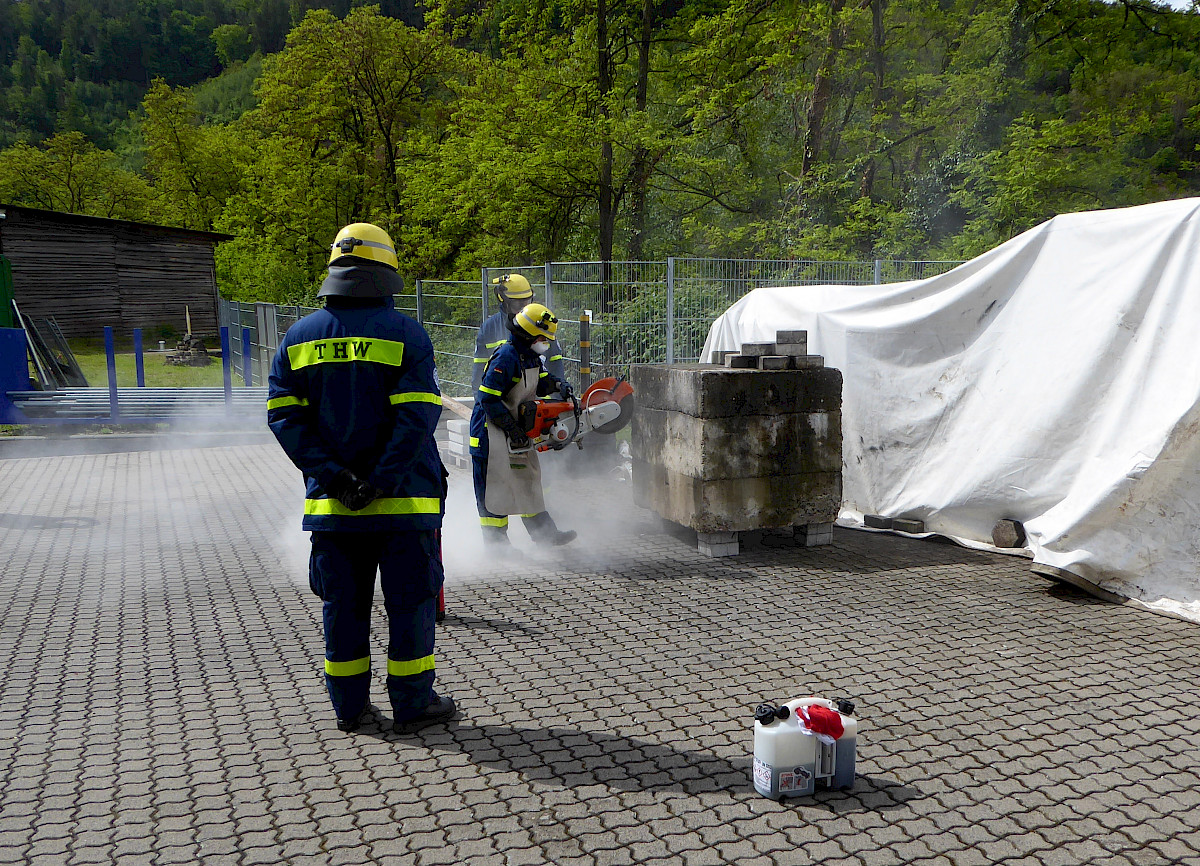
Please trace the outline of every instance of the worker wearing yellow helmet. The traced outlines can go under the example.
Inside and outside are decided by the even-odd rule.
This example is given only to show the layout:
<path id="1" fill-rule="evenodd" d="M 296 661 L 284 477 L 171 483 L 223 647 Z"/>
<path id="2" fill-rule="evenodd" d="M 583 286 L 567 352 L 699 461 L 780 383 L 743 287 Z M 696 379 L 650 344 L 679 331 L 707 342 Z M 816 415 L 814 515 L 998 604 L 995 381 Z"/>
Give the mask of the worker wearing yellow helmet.
<path id="1" fill-rule="evenodd" d="M 545 508 L 537 450 L 517 424 L 518 408 L 522 403 L 558 392 L 569 396 L 572 390 L 565 380 L 547 370 L 543 358 L 555 340 L 558 320 L 543 304 L 531 303 L 522 307 L 510 320 L 508 337 L 488 359 L 476 393 L 470 428 L 470 449 L 477 507 L 484 539 L 495 551 L 512 547 L 507 532 L 510 515 L 520 514 L 533 542 L 542 545 L 563 545 L 577 537 L 574 531 L 560 531 Z M 500 459 L 488 459 L 494 454 Z"/>
<path id="2" fill-rule="evenodd" d="M 491 283 L 500 307 L 498 311 L 486 319 L 477 332 L 472 377 L 472 395 L 477 393 L 487 363 L 494 352 L 507 340 L 512 319 L 524 306 L 537 302 L 533 289 L 527 278 L 516 272 L 492 278 Z M 561 380 L 565 378 L 564 358 L 558 342 L 552 339 L 545 355 L 546 370 Z"/>
<path id="3" fill-rule="evenodd" d="M 370 223 L 354 223 L 339 231 L 331 246 L 328 274 L 318 291 L 326 306 L 290 327 L 272 363 L 267 404 L 269 425 L 292 462 L 301 470 L 307 483 L 302 529 L 312 532 L 309 586 L 324 602 L 325 680 L 340 731 L 355 731 L 368 711 L 371 679 L 370 616 L 377 572 L 388 612 L 387 689 L 396 729 L 405 730 L 447 720 L 456 712 L 454 700 L 433 692 L 435 619 L 443 575 L 436 532 L 441 525 L 446 491 L 444 471 L 434 437 L 442 407 L 431 341 L 419 323 L 394 309 L 393 296 L 403 289 L 395 247 L 387 231 Z"/>

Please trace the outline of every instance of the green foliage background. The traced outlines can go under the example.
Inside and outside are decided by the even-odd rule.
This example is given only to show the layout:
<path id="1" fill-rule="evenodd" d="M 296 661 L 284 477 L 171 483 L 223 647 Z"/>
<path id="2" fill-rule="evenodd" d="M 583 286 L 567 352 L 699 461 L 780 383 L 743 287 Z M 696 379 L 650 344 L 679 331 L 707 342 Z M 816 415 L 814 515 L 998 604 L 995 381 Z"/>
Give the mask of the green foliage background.
<path id="1" fill-rule="evenodd" d="M 971 257 L 1058 213 L 1195 195 L 1200 189 L 1200 14 L 1141 0 L 1017 0 L 1002 5 L 956 0 L 434 0 L 425 9 L 403 0 L 362 8 L 347 0 L 27 0 L 0 4 L 0 202 L 220 231 L 235 237 L 218 249 L 219 283 L 233 299 L 311 303 L 332 235 L 345 223 L 364 219 L 384 225 L 398 242 L 405 278 L 476 278 L 480 265 L 679 256 L 843 259 Z"/>

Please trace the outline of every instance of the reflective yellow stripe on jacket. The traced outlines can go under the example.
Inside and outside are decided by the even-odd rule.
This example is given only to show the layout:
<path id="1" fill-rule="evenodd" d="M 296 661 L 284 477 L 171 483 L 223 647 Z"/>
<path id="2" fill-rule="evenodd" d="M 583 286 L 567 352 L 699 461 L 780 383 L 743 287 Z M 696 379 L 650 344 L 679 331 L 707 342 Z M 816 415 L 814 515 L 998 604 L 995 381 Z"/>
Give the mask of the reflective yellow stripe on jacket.
<path id="1" fill-rule="evenodd" d="M 310 516 L 367 516 L 429 514 L 439 514 L 441 509 L 441 499 L 432 497 L 399 497 L 376 499 L 364 508 L 357 511 L 352 511 L 334 498 L 305 499 L 304 514 Z"/>
<path id="2" fill-rule="evenodd" d="M 293 405 L 300 406 L 309 406 L 309 401 L 305 398 L 290 396 L 282 396 L 268 400 L 267 405 L 268 410 L 280 408 Z"/>
<path id="3" fill-rule="evenodd" d="M 404 343 L 396 341 L 360 337 L 356 338 L 331 338 L 296 344 L 288 347 L 288 360 L 293 370 L 324 363 L 341 363 L 355 361 L 373 362 L 393 366 L 400 366 L 403 358 Z"/>
<path id="4" fill-rule="evenodd" d="M 388 676 L 411 676 L 435 669 L 435 656 L 431 654 L 424 657 L 412 660 L 400 661 L 388 658 Z"/>
<path id="5" fill-rule="evenodd" d="M 442 406 L 442 399 L 440 395 L 427 392 L 409 392 L 411 393 L 394 394 L 390 396 L 389 400 L 392 405 L 421 402 L 435 404 L 433 405 Z"/>

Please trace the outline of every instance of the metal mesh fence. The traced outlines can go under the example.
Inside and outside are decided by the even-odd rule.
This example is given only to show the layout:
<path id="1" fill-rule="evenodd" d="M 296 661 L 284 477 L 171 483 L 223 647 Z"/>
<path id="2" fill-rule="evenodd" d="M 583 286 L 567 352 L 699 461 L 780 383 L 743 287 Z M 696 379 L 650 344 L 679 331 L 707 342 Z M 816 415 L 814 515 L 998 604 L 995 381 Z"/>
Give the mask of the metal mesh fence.
<path id="1" fill-rule="evenodd" d="M 777 286 L 861 285 L 923 279 L 942 274 L 962 263 L 955 261 L 900 261 L 727 260 L 672 257 L 664 262 L 578 262 L 482 269 L 480 281 L 418 280 L 412 292 L 394 296 L 396 308 L 420 321 L 433 342 L 442 390 L 446 396 L 470 399 L 475 337 L 482 320 L 497 309 L 492 278 L 516 272 L 528 278 L 536 298 L 551 308 L 559 319 L 558 336 L 569 380 L 580 382 L 580 316 L 591 311 L 591 376 L 621 375 L 633 363 L 696 362 L 713 320 L 753 289 Z M 222 301 L 220 311 L 222 325 L 230 327 L 231 349 L 236 370 L 242 370 L 242 327 L 251 330 L 253 384 L 265 384 L 274 351 L 289 327 L 314 308 L 252 304 Z M 275 335 L 259 335 L 267 321 L 274 323 Z"/>

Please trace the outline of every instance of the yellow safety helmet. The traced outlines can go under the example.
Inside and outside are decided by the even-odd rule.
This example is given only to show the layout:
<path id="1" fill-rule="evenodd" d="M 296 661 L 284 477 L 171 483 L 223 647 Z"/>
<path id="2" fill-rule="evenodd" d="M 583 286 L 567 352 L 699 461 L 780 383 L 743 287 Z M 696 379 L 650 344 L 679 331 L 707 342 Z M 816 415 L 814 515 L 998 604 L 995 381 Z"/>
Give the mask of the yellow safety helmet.
<path id="1" fill-rule="evenodd" d="M 515 327 L 529 336 L 535 341 L 540 337 L 544 337 L 551 341 L 555 339 L 558 321 L 547 307 L 538 303 L 533 303 L 525 306 L 514 318 L 513 322 Z"/>
<path id="2" fill-rule="evenodd" d="M 495 291 L 498 298 L 502 303 L 506 300 L 519 300 L 533 297 L 533 292 L 530 284 L 525 277 L 519 274 L 509 274 L 493 278 L 492 283 L 495 287 Z"/>
<path id="3" fill-rule="evenodd" d="M 398 271 L 398 259 L 394 244 L 388 233 L 378 226 L 367 223 L 357 223 L 348 225 L 339 231 L 331 247 L 329 265 L 333 265 L 345 257 L 350 256 L 378 262 Z M 352 262 L 340 262 L 345 265 Z"/>

